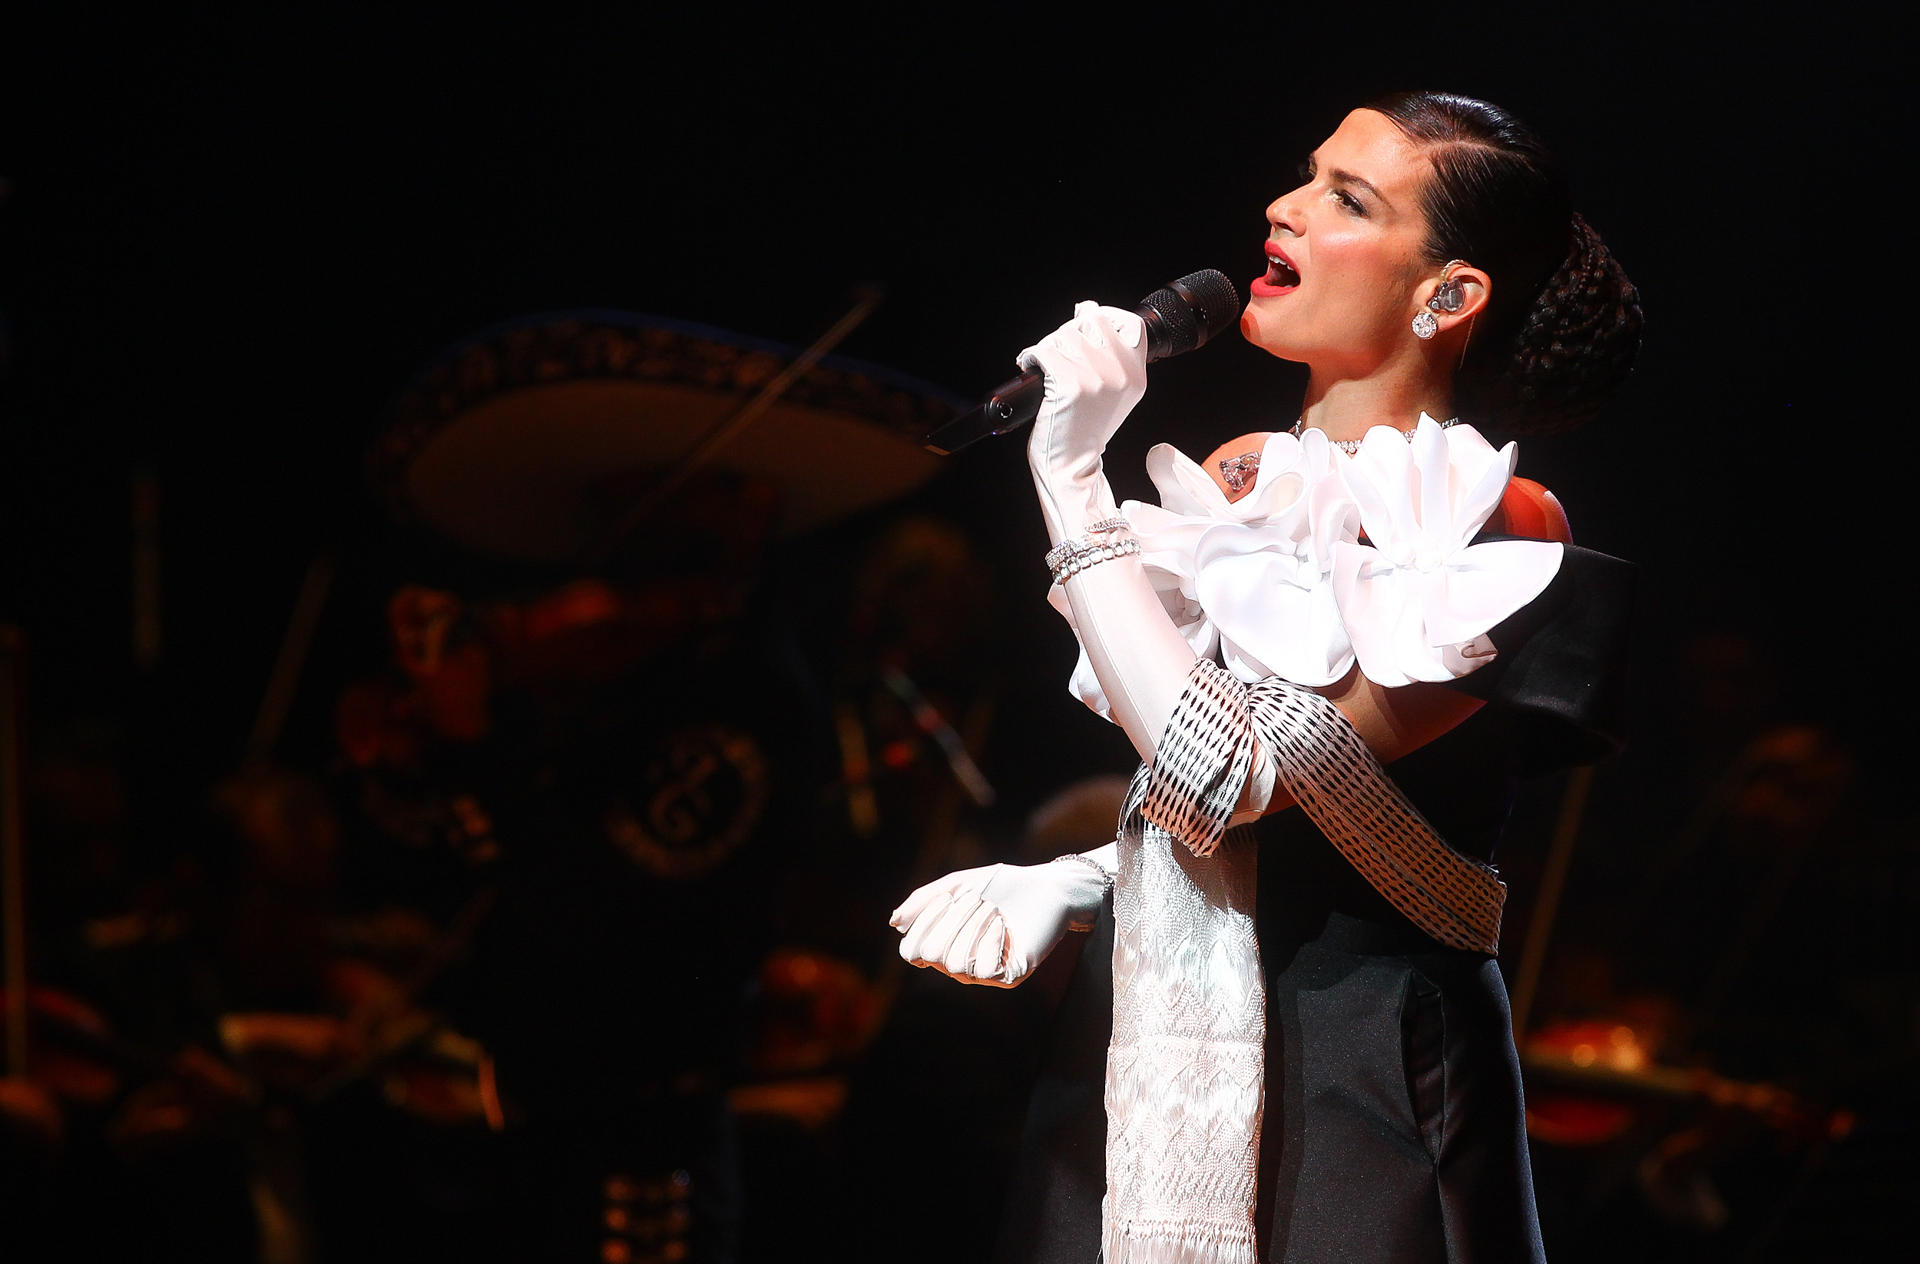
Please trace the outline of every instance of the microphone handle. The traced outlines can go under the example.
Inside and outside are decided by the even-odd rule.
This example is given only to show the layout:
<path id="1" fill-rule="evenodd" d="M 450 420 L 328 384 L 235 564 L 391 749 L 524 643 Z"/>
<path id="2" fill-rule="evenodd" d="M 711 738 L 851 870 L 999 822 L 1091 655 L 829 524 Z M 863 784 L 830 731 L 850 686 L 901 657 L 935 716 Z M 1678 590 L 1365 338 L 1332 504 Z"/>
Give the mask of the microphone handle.
<path id="1" fill-rule="evenodd" d="M 985 438 L 1000 435 L 1029 424 L 1036 417 L 1044 398 L 1044 375 L 1036 369 L 1004 382 L 995 389 L 980 406 L 937 428 L 926 436 L 922 446 L 937 455 L 947 456 Z M 1164 321 L 1158 312 L 1144 306 L 1137 309 L 1146 326 L 1148 362 L 1166 357 L 1169 341 Z"/>
<path id="2" fill-rule="evenodd" d="M 1030 423 L 1037 414 L 1044 397 L 1044 375 L 1036 370 L 1027 372 L 998 386 L 980 406 L 938 427 L 926 436 L 922 446 L 938 455 L 947 456 L 987 437 L 1003 434 Z"/>

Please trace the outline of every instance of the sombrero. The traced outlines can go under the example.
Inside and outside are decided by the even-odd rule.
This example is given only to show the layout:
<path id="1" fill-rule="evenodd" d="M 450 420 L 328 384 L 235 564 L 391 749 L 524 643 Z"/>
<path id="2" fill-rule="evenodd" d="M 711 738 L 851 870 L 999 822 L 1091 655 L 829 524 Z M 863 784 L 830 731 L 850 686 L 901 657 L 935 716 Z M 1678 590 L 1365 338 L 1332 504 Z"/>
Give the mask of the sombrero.
<path id="1" fill-rule="evenodd" d="M 794 378 L 746 430 L 715 448 L 710 440 L 800 354 L 790 347 L 702 325 L 639 313 L 598 310 L 531 315 L 483 330 L 442 353 L 397 399 L 390 425 L 370 455 L 373 481 L 395 513 L 476 553 L 495 558 L 568 564 L 588 557 L 696 452 L 710 470 L 771 484 L 781 497 L 777 528 L 784 534 L 804 530 L 907 493 L 931 475 L 938 461 L 919 446 L 919 436 L 967 405 L 930 384 L 868 363 L 825 357 Z"/>

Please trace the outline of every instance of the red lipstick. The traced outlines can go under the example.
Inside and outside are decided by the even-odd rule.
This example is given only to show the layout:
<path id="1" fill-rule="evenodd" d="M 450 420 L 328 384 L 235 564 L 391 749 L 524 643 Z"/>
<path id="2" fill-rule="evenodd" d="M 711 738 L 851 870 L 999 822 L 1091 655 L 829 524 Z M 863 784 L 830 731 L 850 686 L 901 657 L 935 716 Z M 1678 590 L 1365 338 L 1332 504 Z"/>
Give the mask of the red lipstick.
<path id="1" fill-rule="evenodd" d="M 1268 272 L 1250 282 L 1250 292 L 1257 297 L 1277 296 L 1289 293 L 1298 288 L 1300 281 L 1300 273 L 1290 257 L 1276 244 L 1270 241 L 1265 246 L 1265 252 L 1269 260 Z"/>

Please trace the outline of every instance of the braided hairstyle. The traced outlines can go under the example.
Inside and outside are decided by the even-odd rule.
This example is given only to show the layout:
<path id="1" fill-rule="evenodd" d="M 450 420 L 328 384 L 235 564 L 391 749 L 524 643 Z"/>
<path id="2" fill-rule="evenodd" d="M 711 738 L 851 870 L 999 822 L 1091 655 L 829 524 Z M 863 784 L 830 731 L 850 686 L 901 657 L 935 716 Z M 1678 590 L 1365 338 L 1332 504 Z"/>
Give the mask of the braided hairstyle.
<path id="1" fill-rule="evenodd" d="M 1566 181 L 1552 154 L 1524 125 L 1496 105 L 1449 93 L 1407 91 L 1369 103 L 1428 154 L 1435 172 L 1421 193 L 1427 232 L 1424 249 L 1434 264 L 1465 259 L 1494 279 L 1489 305 L 1478 317 L 1454 383 L 1456 403 L 1479 423 L 1508 434 L 1537 434 L 1571 429 L 1595 415 L 1625 380 L 1640 344 L 1643 316 L 1637 290 L 1594 230 L 1572 208 Z"/>

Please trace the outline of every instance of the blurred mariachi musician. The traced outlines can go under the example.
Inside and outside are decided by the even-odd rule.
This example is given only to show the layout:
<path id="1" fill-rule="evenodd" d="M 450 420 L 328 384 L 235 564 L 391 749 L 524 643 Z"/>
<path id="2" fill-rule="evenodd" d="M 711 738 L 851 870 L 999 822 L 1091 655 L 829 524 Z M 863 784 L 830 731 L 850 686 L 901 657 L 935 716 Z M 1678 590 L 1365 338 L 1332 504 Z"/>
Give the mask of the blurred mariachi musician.
<path id="1" fill-rule="evenodd" d="M 1619 668 L 1632 568 L 1574 545 L 1553 495 L 1513 475 L 1516 453 L 1481 436 L 1564 430 L 1593 416 L 1625 378 L 1641 337 L 1638 293 L 1571 201 L 1555 162 L 1534 136 L 1498 106 L 1424 91 L 1394 96 L 1351 112 L 1306 162 L 1302 184 L 1267 207 L 1266 265 L 1240 323 L 1246 339 L 1310 370 L 1298 422 L 1227 442 L 1200 465 L 1163 444 L 1147 460 L 1162 503 L 1114 503 L 1100 457 L 1146 386 L 1142 325 L 1135 314 L 1088 304 L 1021 358 L 1047 377 L 1027 453 L 1053 549 L 1054 600 L 1083 647 L 1071 687 L 1127 733 L 1141 757 L 1113 844 L 1037 866 L 971 869 L 920 888 L 894 914 L 903 956 L 970 982 L 1016 985 L 1073 925 L 1111 936 L 1112 1023 L 1061 1034 L 1057 1064 L 1087 1066 L 1086 1041 L 1107 1041 L 1103 1103 L 1069 1069 L 1042 1078 L 1002 1236 L 1007 1260 L 1536 1260 L 1542 1258 L 1508 1004 L 1495 961 L 1504 888 L 1490 865 L 1515 778 L 1600 757 L 1618 745 Z M 1105 987 L 1090 949 L 1075 987 Z"/>
<path id="2" fill-rule="evenodd" d="M 907 436 L 952 406 L 930 386 L 854 361 L 815 358 L 788 379 L 792 350 L 710 328 L 636 313 L 589 311 L 531 316 L 482 332 L 447 353 L 401 396 L 394 425 L 374 454 L 374 473 L 396 513 L 476 558 L 481 594 L 403 587 L 388 610 L 407 690 L 365 693 L 342 741 L 400 829 L 415 821 L 483 822 L 492 888 L 453 1012 L 488 1048 L 505 1129 L 532 1174 L 493 1215 L 524 1222 L 526 1254 L 730 1261 L 741 1248 L 740 1162 L 727 1090 L 743 1056 L 745 1002 L 771 937 L 770 907 L 827 772 L 816 764 L 831 735 L 764 578 L 776 541 L 908 492 L 935 464 Z M 749 442 L 730 442 L 744 417 L 759 416 Z"/>

